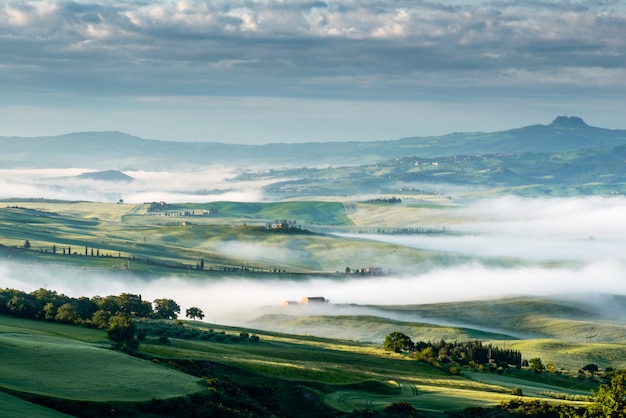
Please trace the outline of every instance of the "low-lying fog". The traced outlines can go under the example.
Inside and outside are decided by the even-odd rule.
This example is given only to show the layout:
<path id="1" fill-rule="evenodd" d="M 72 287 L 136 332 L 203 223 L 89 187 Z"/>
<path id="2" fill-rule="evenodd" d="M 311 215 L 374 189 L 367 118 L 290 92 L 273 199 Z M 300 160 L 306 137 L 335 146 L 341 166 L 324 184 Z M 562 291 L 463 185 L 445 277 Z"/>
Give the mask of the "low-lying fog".
<path id="1" fill-rule="evenodd" d="M 163 297 L 175 299 L 184 311 L 191 306 L 198 306 L 204 311 L 208 322 L 238 323 L 249 319 L 256 307 L 280 305 L 284 300 L 298 300 L 306 296 L 323 296 L 335 304 L 387 305 L 400 304 L 415 304 L 479 299 L 515 295 L 543 295 L 600 293 L 626 295 L 626 197 L 603 198 L 593 197 L 571 199 L 538 199 L 504 198 L 484 200 L 456 210 L 463 211 L 471 221 L 453 228 L 468 234 L 456 236 L 399 236 L 385 235 L 368 237 L 415 247 L 483 256 L 509 256 L 538 260 L 566 260 L 573 263 L 528 264 L 534 267 L 505 267 L 491 268 L 476 262 L 432 269 L 422 274 L 399 277 L 351 277 L 341 280 L 315 279 L 299 281 L 282 280 L 278 277 L 255 281 L 231 277 L 203 281 L 182 276 L 171 276 L 149 281 L 125 274 L 77 271 L 56 266 L 23 265 L 4 261 L 0 266 L 0 287 L 14 287 L 28 292 L 44 286 L 75 297 L 139 292 L 147 301 Z"/>
<path id="2" fill-rule="evenodd" d="M 340 234 L 417 248 L 458 253 L 481 257 L 510 257 L 535 260 L 554 261 L 594 262 L 626 260 L 626 197 L 610 197 L 562 198 L 549 199 L 506 197 L 478 200 L 458 209 L 468 221 L 449 226 L 450 231 L 458 235 L 408 235 Z"/>
<path id="3" fill-rule="evenodd" d="M 478 200 L 453 210 L 462 212 L 465 222 L 447 226 L 458 235 L 358 235 L 363 238 L 394 243 L 410 247 L 463 254 L 473 257 L 511 257 L 531 261 L 526 265 L 514 262 L 515 267 L 489 267 L 478 262 L 434 268 L 413 276 L 351 277 L 339 280 L 284 281 L 279 277 L 255 281 L 229 277 L 202 281 L 177 275 L 149 281 L 128 274 L 78 271 L 56 266 L 25 265 L 4 261 L 0 262 L 0 287 L 31 291 L 43 286 L 74 297 L 128 293 L 139 293 L 147 300 L 165 297 L 177 300 L 183 311 L 190 306 L 201 307 L 209 322 L 235 323 L 247 320 L 257 306 L 278 306 L 284 300 L 298 300 L 306 296 L 323 296 L 335 304 L 370 304 L 375 305 L 414 304 L 478 299 L 510 295 L 535 295 L 604 293 L 626 295 L 626 197 L 609 197 L 530 199 L 508 197 Z M 186 173 L 124 172 L 136 180 L 129 182 L 107 182 L 76 178 L 87 170 L 0 170 L 0 198 L 50 198 L 70 200 L 115 201 L 121 199 L 129 203 L 162 200 L 174 202 L 202 202 L 222 200 L 243 201 L 260 201 L 264 199 L 261 189 L 263 182 L 232 182 L 236 171 L 225 168 L 212 168 L 202 172 Z"/>
<path id="4" fill-rule="evenodd" d="M 263 197 L 261 187 L 267 183 L 262 181 L 235 181 L 231 180 L 239 174 L 240 170 L 227 167 L 213 167 L 198 171 L 187 172 L 151 171 L 138 171 L 126 170 L 122 172 L 133 179 L 129 181 L 105 181 L 79 177 L 81 174 L 94 172 L 93 170 L 77 168 L 65 169 L 24 169 L 0 170 L 0 199 L 13 198 L 37 198 L 107 202 L 116 202 L 121 199 L 128 203 L 140 203 L 156 201 L 165 201 L 175 203 L 189 202 L 194 203 L 212 200 L 247 201 L 260 201 Z"/>

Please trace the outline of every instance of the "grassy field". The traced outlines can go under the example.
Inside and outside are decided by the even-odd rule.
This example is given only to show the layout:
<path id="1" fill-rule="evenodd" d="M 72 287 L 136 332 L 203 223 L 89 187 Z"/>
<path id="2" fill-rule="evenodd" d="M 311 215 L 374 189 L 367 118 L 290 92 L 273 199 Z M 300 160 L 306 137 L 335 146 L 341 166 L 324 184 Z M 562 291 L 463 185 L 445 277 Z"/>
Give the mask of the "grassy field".
<path id="1" fill-rule="evenodd" d="M 458 411 L 472 406 L 493 407 L 501 401 L 515 398 L 511 393 L 514 388 L 521 388 L 528 399 L 553 400 L 547 393 L 555 393 L 588 397 L 597 383 L 579 379 L 535 374 L 526 370 L 510 370 L 503 374 L 465 371 L 463 376 L 452 376 L 423 362 L 410 359 L 404 355 L 384 351 L 380 345 L 358 343 L 353 341 L 244 329 L 260 336 L 259 343 L 224 343 L 171 339 L 170 344 L 164 345 L 155 340 L 142 345 L 141 352 L 161 358 L 210 359 L 215 362 L 254 372 L 259 375 L 274 379 L 284 379 L 304 385 L 324 384 L 328 386 L 321 396 L 324 402 L 332 407 L 345 412 L 366 408 L 381 409 L 393 402 L 409 402 L 417 408 L 439 415 L 446 411 Z M 236 336 L 242 329 L 187 322 L 184 327 L 204 331 L 208 329 Z M 367 318 L 362 318 L 363 323 L 368 323 Z"/>
<path id="2" fill-rule="evenodd" d="M 0 210 L 0 244 L 9 247 L 22 247 L 27 239 L 30 244 L 31 257 L 38 257 L 47 262 L 65 263 L 82 267 L 117 269 L 159 270 L 159 264 L 181 269 L 195 269 L 202 260 L 207 271 L 222 271 L 243 268 L 253 272 L 328 273 L 345 270 L 346 266 L 357 268 L 379 266 L 386 271 L 411 272 L 465 260 L 463 256 L 425 251 L 405 246 L 311 232 L 307 228 L 324 231 L 328 228 L 351 230 L 356 225 L 374 225 L 384 215 L 390 217 L 384 224 L 392 227 L 391 218 L 408 220 L 400 226 L 414 225 L 413 220 L 422 215 L 435 217 L 438 210 L 428 205 L 403 208 L 399 214 L 381 206 L 360 204 L 347 206 L 339 202 L 312 202 L 246 203 L 214 202 L 210 204 L 167 205 L 167 209 L 149 212 L 149 205 L 132 205 L 100 203 L 37 201 L 12 202 Z M 283 231 L 267 227 L 282 219 L 298 222 L 293 230 Z"/>
<path id="3" fill-rule="evenodd" d="M 30 418 L 34 417 L 47 418 L 69 418 L 70 416 L 56 411 L 21 399 L 17 397 L 6 394 L 7 393 L 0 392 L 0 409 L 2 412 L 3 416 L 15 418 Z"/>
<path id="4" fill-rule="evenodd" d="M 0 377 L 0 388 L 57 398 L 102 402 L 107 401 L 145 401 L 155 398 L 165 398 L 178 397 L 201 390 L 200 380 L 144 360 L 140 360 L 108 349 L 108 344 L 84 342 L 93 339 L 106 340 L 106 334 L 102 331 L 86 330 L 76 327 L 22 320 L 0 316 L 0 355 L 2 362 Z M 85 331 L 93 331 L 92 335 L 86 336 Z M 11 328 L 14 332 L 6 332 Z"/>
<path id="5" fill-rule="evenodd" d="M 502 374 L 465 370 L 462 376 L 450 375 L 424 362 L 411 359 L 404 355 L 383 350 L 380 344 L 358 342 L 351 339 L 333 339 L 187 321 L 177 324 L 162 321 L 183 334 L 191 332 L 221 337 L 209 341 L 195 338 L 170 338 L 166 344 L 157 337 L 148 337 L 140 346 L 141 359 L 110 350 L 103 331 L 0 316 L 0 355 L 3 359 L 0 376 L 0 389 L 50 398 L 96 402 L 138 402 L 179 397 L 202 390 L 199 377 L 173 370 L 174 365 L 204 364 L 206 377 L 222 379 L 226 369 L 231 381 L 243 388 L 271 386 L 307 388 L 328 407 L 345 412 L 366 408 L 381 409 L 393 402 L 410 402 L 413 406 L 434 416 L 475 406 L 488 408 L 498 405 L 501 400 L 513 399 L 513 388 L 522 388 L 526 399 L 554 400 L 550 394 L 588 396 L 597 383 L 587 380 L 547 374 L 536 375 L 530 371 L 512 369 Z M 507 340 L 506 344 L 543 355 L 556 349 L 547 343 Z M 357 322 L 370 325 L 383 322 L 376 318 L 360 317 L 356 318 L 339 318 L 345 328 Z M 3 393 L 0 400 L 9 410 L 21 408 L 25 401 Z M 573 347 L 564 343 L 555 350 L 565 357 Z M 241 332 L 260 336 L 259 342 L 239 338 Z M 472 331 L 458 329 L 458 337 L 470 337 Z M 386 324 L 388 330 L 395 329 L 403 324 L 396 322 Z M 331 323 L 332 319 L 317 317 L 308 320 Z M 47 410 L 43 410 L 42 416 L 61 416 Z M 150 321 L 139 321 L 138 327 L 150 326 Z M 37 410 L 39 406 L 28 404 L 26 410 Z M 442 333 L 453 333 L 452 328 L 441 328 Z M 413 330 L 419 329 L 419 324 L 413 324 Z M 431 327 L 435 336 L 437 327 Z"/>

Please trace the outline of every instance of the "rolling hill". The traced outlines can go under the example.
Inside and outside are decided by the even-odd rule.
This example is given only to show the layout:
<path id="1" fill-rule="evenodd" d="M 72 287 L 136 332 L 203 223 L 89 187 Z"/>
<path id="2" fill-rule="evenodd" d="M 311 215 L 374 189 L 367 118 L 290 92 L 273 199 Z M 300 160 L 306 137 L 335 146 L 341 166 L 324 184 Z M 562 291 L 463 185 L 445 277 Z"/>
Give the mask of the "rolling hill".
<path id="1" fill-rule="evenodd" d="M 81 166 L 99 170 L 147 169 L 152 170 L 172 169 L 184 167 L 233 164 L 243 167 L 270 164 L 282 166 L 317 166 L 366 164 L 384 161 L 398 157 L 417 155 L 427 158 L 492 153 L 557 153 L 584 149 L 619 146 L 626 144 L 626 130 L 610 130 L 590 126 L 578 117 L 559 116 L 549 125 L 539 124 L 505 131 L 488 133 L 456 133 L 434 137 L 413 137 L 387 141 L 351 142 L 278 143 L 261 145 L 227 144 L 215 142 L 184 142 L 149 140 L 118 132 L 92 132 L 74 133 L 58 136 L 30 138 L 18 137 L 0 137 L 0 146 L 3 150 L 0 160 L 0 168 L 56 168 Z"/>

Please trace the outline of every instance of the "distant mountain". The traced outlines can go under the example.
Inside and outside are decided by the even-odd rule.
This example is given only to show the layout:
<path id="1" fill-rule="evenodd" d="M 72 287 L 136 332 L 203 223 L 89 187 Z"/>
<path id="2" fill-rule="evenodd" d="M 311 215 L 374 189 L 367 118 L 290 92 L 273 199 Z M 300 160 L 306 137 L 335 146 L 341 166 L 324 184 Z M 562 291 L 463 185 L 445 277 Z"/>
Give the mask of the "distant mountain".
<path id="1" fill-rule="evenodd" d="M 257 145 L 163 141 L 144 139 L 118 132 L 88 132 L 46 137 L 29 138 L 19 137 L 0 137 L 0 168 L 57 168 L 80 167 L 105 170 L 145 169 L 150 170 L 189 168 L 196 166 L 234 164 L 242 167 L 272 165 L 298 167 L 318 167 L 332 165 L 356 165 L 374 163 L 405 156 L 438 157 L 492 153 L 552 153 L 626 145 L 626 130 L 612 130 L 589 126 L 579 117 L 558 116 L 550 125 L 535 125 L 505 131 L 489 133 L 453 133 L 448 135 L 432 137 L 415 137 L 386 141 L 360 142 L 334 142 L 280 143 Z"/>
<path id="2" fill-rule="evenodd" d="M 83 173 L 77 177 L 85 179 L 90 179 L 102 181 L 115 182 L 128 182 L 133 180 L 133 178 L 119 171 L 115 170 L 105 170 L 107 171 L 89 172 Z"/>

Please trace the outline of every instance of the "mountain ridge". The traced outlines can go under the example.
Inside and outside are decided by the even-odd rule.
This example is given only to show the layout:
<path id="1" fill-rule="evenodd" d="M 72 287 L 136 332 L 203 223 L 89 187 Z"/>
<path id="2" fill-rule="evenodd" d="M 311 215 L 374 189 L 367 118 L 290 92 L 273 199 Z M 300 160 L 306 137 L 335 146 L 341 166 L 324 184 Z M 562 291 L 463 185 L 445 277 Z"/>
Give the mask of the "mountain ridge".
<path id="1" fill-rule="evenodd" d="M 315 166 L 369 164 L 405 156 L 438 157 L 492 153 L 518 153 L 527 152 L 556 153 L 592 148 L 626 145 L 626 130 L 611 130 L 587 125 L 582 118 L 575 116 L 558 116 L 548 125 L 539 124 L 495 132 L 453 133 L 441 136 L 407 137 L 394 140 L 334 142 L 276 143 L 258 145 L 232 144 L 217 142 L 183 142 L 146 139 L 117 131 L 79 132 L 55 136 L 29 137 L 0 137 L 0 145 L 4 151 L 0 157 L 0 168 L 66 168 L 82 166 L 98 170 L 119 170 L 138 169 L 159 170 L 230 164 L 246 167 L 252 165 L 297 166 Z"/>

